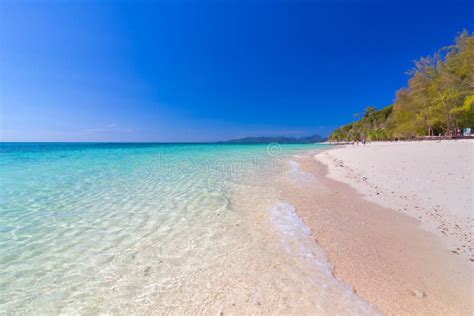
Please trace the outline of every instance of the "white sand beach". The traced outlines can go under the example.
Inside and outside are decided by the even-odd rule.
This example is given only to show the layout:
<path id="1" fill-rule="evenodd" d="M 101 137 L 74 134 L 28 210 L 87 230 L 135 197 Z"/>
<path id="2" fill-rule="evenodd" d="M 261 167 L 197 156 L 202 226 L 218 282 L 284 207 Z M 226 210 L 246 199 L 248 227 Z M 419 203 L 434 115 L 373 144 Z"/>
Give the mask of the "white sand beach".
<path id="1" fill-rule="evenodd" d="M 472 188 L 473 174 L 472 155 L 474 142 L 460 141 L 434 142 L 372 143 L 365 146 L 342 146 L 318 153 L 310 152 L 296 159 L 303 173 L 315 175 L 307 184 L 296 181 L 282 190 L 282 198 L 294 205 L 299 215 L 312 232 L 316 241 L 324 250 L 333 269 L 334 276 L 350 286 L 356 294 L 369 302 L 385 315 L 471 315 L 473 311 L 474 293 L 474 265 L 472 261 Z"/>
<path id="2" fill-rule="evenodd" d="M 474 262 L 473 250 L 474 206 L 474 140 L 458 140 L 454 141 L 394 142 L 382 142 L 356 146 L 350 145 L 342 146 L 316 155 L 316 159 L 328 166 L 328 174 L 330 178 L 350 184 L 368 200 L 416 218 L 420 221 L 421 227 L 435 233 L 445 241 L 453 253 L 461 255 Z"/>

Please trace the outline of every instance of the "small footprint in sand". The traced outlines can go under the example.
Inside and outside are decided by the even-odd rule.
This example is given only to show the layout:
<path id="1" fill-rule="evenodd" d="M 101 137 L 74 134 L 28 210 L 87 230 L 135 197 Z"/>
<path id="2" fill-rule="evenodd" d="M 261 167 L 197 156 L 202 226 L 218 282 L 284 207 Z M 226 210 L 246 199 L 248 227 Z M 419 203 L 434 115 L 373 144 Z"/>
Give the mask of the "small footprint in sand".
<path id="1" fill-rule="evenodd" d="M 144 271 L 144 276 L 149 276 L 151 268 L 149 265 Z"/>
<path id="2" fill-rule="evenodd" d="M 425 298 L 427 295 L 424 291 L 420 290 L 410 290 L 410 291 L 412 295 L 417 297 L 420 298 Z"/>

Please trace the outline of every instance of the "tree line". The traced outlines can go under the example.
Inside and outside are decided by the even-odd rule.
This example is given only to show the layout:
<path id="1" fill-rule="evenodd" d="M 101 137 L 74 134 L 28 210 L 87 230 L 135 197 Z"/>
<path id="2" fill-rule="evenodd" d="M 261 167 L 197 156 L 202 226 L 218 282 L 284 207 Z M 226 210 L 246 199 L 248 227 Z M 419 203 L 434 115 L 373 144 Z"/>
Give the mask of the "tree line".
<path id="1" fill-rule="evenodd" d="M 365 139 L 372 140 L 410 139 L 422 136 L 458 136 L 463 128 L 474 128 L 474 34 L 465 30 L 457 36 L 453 45 L 442 48 L 433 55 L 428 57 L 424 57 L 415 62 L 415 67 L 409 72 L 410 78 L 407 86 L 397 91 L 394 103 L 380 110 L 373 107 L 367 107 L 360 120 L 336 129 L 330 136 L 331 141 L 360 141 Z"/>

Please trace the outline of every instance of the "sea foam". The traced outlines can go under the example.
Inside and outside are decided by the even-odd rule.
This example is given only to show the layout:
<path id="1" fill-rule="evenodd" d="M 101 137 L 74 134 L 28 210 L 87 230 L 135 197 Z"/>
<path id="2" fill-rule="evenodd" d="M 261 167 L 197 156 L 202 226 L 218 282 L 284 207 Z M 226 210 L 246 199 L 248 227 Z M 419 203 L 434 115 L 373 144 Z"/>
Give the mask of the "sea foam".
<path id="1" fill-rule="evenodd" d="M 2 184 L 0 202 L 0 314 L 152 314 L 213 314 L 220 313 L 247 314 L 300 314 L 360 311 L 358 298 L 353 296 L 331 277 L 330 268 L 314 238 L 291 206 L 282 202 L 268 214 L 278 199 L 277 179 L 287 171 L 287 167 L 275 168 L 281 159 L 319 145 L 282 145 L 278 156 L 268 155 L 266 145 L 110 144 L 0 144 L 0 180 Z M 293 170 L 298 173 L 297 163 Z"/>

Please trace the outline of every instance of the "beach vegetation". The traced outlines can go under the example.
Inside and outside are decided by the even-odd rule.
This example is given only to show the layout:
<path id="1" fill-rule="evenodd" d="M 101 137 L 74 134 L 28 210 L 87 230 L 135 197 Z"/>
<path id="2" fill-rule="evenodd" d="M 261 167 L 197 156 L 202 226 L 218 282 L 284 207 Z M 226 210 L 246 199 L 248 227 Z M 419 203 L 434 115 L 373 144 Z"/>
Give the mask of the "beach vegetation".
<path id="1" fill-rule="evenodd" d="M 458 136 L 463 128 L 474 127 L 474 34 L 465 30 L 457 36 L 453 45 L 442 48 L 433 55 L 422 58 L 415 62 L 414 68 L 408 72 L 409 78 L 407 86 L 402 88 L 396 92 L 394 103 L 379 110 L 372 106 L 366 108 L 362 118 L 357 121 L 336 129 L 330 136 L 331 141 L 360 141 L 364 139 L 375 141 L 397 139 L 409 139 L 425 136 Z"/>

